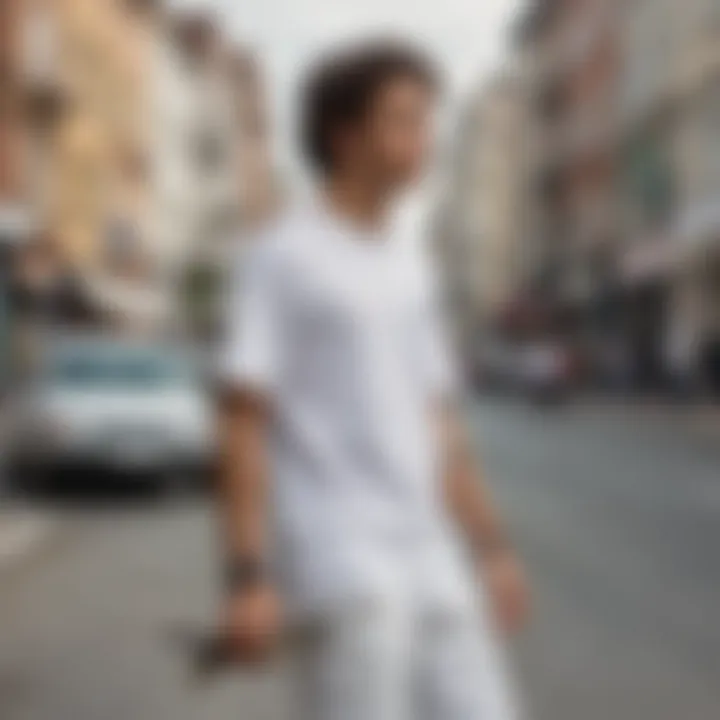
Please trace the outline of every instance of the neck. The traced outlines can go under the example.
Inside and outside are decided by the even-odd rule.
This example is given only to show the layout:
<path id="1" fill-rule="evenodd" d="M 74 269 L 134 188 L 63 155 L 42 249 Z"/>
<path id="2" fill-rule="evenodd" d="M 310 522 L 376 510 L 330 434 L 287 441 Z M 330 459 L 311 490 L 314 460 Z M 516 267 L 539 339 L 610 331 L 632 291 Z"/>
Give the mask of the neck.
<path id="1" fill-rule="evenodd" d="M 376 185 L 357 178 L 345 177 L 334 177 L 328 181 L 325 187 L 325 194 L 332 209 L 342 216 L 361 227 L 369 229 L 376 229 L 382 225 L 387 216 L 389 201 L 388 193 Z"/>

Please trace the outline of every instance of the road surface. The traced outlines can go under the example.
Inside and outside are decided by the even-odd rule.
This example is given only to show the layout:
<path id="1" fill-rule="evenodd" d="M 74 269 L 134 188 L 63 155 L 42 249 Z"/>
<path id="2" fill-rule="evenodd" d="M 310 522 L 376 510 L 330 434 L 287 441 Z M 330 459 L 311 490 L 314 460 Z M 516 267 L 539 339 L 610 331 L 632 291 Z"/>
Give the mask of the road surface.
<path id="1" fill-rule="evenodd" d="M 532 629 L 513 647 L 528 705 L 537 720 L 712 720 L 720 715 L 720 444 L 671 416 L 589 405 L 544 412 L 518 404 L 483 402 L 472 410 L 492 485 L 526 559 L 533 582 L 535 613 Z M 184 634 L 211 624 L 216 600 L 211 508 L 197 498 L 169 502 L 143 497 L 105 500 L 85 506 L 71 503 L 61 507 L 64 527 L 56 542 L 25 567 L 0 580 L 0 717 L 4 720 L 180 720 L 191 719 L 282 720 L 291 716 L 283 670 L 224 678 L 203 687 L 188 672 Z"/>

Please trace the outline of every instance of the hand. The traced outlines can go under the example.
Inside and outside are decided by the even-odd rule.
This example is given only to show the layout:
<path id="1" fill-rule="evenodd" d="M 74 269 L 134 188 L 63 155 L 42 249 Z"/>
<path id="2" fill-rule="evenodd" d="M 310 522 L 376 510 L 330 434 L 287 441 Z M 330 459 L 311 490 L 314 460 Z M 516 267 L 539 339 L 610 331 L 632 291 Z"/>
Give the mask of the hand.
<path id="1" fill-rule="evenodd" d="M 484 584 L 494 612 L 496 620 L 503 631 L 511 635 L 521 630 L 527 619 L 529 612 L 529 593 L 523 569 L 516 556 L 508 550 L 500 550 L 485 558 L 483 565 Z"/>
<path id="2" fill-rule="evenodd" d="M 276 591 L 269 585 L 263 584 L 256 587 L 243 589 L 230 596 L 225 612 L 224 625 L 224 632 L 234 658 L 240 662 L 259 663 L 268 660 L 277 646 L 281 631 L 281 619 L 280 604 Z"/>

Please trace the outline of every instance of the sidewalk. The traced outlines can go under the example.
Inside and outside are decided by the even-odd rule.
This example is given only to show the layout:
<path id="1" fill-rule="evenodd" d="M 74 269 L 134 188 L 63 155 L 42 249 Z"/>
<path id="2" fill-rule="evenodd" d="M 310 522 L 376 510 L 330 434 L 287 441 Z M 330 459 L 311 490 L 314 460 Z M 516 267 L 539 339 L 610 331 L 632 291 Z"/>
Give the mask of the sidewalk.
<path id="1" fill-rule="evenodd" d="M 8 407 L 0 407 L 0 577 L 5 572 L 28 560 L 51 540 L 57 527 L 57 521 L 46 509 L 29 506 L 19 501 L 8 488 L 5 463 L 5 449 Z"/>
<path id="2" fill-rule="evenodd" d="M 45 512 L 22 508 L 4 507 L 4 500 L 0 496 L 0 574 L 21 564 L 27 560 L 46 545 L 54 535 L 56 527 L 56 521 Z"/>

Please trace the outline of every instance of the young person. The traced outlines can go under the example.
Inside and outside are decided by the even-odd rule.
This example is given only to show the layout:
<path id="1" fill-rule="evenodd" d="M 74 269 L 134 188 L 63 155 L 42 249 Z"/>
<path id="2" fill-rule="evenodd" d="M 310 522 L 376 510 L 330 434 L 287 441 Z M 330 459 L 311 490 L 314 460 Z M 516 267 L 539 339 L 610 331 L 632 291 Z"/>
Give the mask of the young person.
<path id="1" fill-rule="evenodd" d="M 432 148 L 432 120 L 439 83 L 429 62 L 413 49 L 393 43 L 374 43 L 354 48 L 321 64 L 310 77 L 303 100 L 303 147 L 318 176 L 318 198 L 306 208 L 289 212 L 259 241 L 232 290 L 228 339 L 222 360 L 221 428 L 223 456 L 220 501 L 228 560 L 225 629 L 239 659 L 258 661 L 272 652 L 283 627 L 293 635 L 300 694 L 298 714 L 307 720 L 508 720 L 517 716 L 497 648 L 494 627 L 515 630 L 525 614 L 526 594 L 521 569 L 474 465 L 457 408 L 458 380 L 444 340 L 438 299 L 429 262 L 417 242 L 392 235 L 388 218 L 397 198 L 422 175 Z M 478 591 L 474 569 L 484 578 Z"/>

